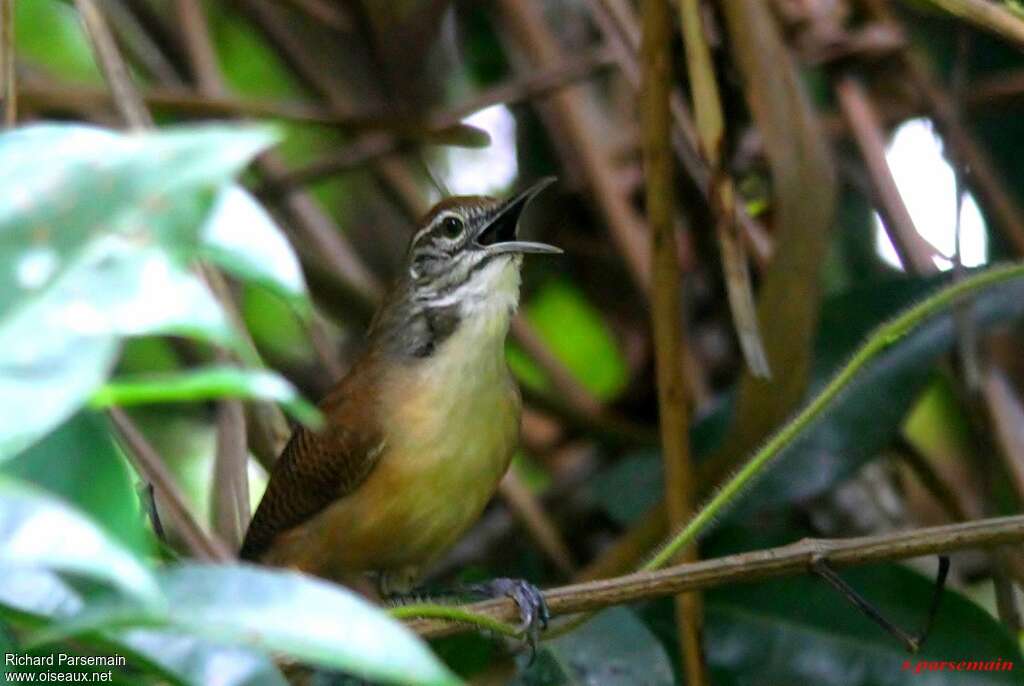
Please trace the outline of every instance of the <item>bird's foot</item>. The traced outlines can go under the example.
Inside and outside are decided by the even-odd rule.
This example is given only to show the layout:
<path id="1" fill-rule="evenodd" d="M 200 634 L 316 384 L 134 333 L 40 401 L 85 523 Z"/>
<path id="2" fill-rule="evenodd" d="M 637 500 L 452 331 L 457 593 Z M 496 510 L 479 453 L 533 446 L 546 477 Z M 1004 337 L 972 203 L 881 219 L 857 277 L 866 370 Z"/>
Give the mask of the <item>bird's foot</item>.
<path id="1" fill-rule="evenodd" d="M 530 664 L 534 660 L 541 630 L 547 629 L 550 616 L 544 596 L 536 586 L 522 579 L 504 578 L 497 578 L 490 581 L 469 586 L 469 591 L 488 597 L 510 597 L 515 601 L 519 609 L 521 623 L 520 629 L 531 650 Z"/>

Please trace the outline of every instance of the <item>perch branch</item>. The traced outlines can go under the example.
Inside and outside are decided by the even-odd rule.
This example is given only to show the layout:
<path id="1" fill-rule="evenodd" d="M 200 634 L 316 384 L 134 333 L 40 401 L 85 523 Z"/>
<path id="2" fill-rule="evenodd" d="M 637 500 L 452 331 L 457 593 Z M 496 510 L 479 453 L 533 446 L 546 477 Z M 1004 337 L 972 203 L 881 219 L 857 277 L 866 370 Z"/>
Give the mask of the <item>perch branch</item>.
<path id="1" fill-rule="evenodd" d="M 564 586 L 546 591 L 545 598 L 552 615 L 559 616 L 595 611 L 610 606 L 681 593 L 804 573 L 818 560 L 827 560 L 832 567 L 840 568 L 906 559 L 971 548 L 986 548 L 1024 541 L 1024 514 L 878 535 L 843 539 L 806 539 L 785 546 L 673 566 L 659 571 L 643 571 L 611 579 Z M 471 621 L 482 616 L 490 622 L 514 622 L 518 617 L 518 610 L 513 600 L 502 598 L 472 604 L 460 608 L 466 613 L 458 621 Z M 465 626 L 447 621 L 420 618 L 411 620 L 410 626 L 422 636 L 430 638 L 466 631 Z M 435 606 L 407 606 L 398 614 L 407 619 L 435 614 Z"/>

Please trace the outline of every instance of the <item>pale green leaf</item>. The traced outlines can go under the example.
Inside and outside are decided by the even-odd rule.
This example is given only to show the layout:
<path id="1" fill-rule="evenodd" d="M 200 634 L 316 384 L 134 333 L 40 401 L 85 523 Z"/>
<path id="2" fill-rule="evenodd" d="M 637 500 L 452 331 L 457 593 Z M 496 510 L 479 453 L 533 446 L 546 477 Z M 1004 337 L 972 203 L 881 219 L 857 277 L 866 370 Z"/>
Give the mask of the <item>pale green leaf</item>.
<path id="1" fill-rule="evenodd" d="M 19 452 L 71 415 L 111 370 L 122 336 L 177 333 L 232 347 L 237 339 L 215 299 L 189 267 L 198 254 L 200 230 L 216 192 L 273 138 L 266 129 L 208 126 L 149 133 L 122 134 L 82 125 L 38 124 L 0 135 L 0 409 L 0 460 Z"/>
<path id="2" fill-rule="evenodd" d="M 150 571 L 126 549 L 109 537 L 95 524 L 61 501 L 26 484 L 0 475 L 0 567 L 5 570 L 32 569 L 46 569 L 87 578 L 110 586 L 140 601 L 147 607 L 160 606 L 160 592 Z"/>
<path id="3" fill-rule="evenodd" d="M 185 633 L 222 644 L 248 646 L 307 663 L 377 681 L 417 685 L 459 684 L 459 680 L 432 654 L 428 647 L 405 627 L 346 588 L 294 572 L 239 565 L 234 566 L 186 564 L 172 568 L 161 574 L 161 586 L 167 601 L 163 608 L 141 607 L 121 602 L 91 606 L 73 619 L 38 633 L 30 642 L 37 645 L 95 631 L 144 627 Z"/>
<path id="4" fill-rule="evenodd" d="M 299 262 L 288 241 L 267 212 L 250 194 L 236 184 L 222 190 L 204 227 L 202 254 L 210 260 L 244 280 L 255 281 L 287 299 L 305 313 L 310 310 L 307 290 Z"/>
<path id="5" fill-rule="evenodd" d="M 183 633 L 146 629 L 105 631 L 79 640 L 79 644 L 89 645 L 92 653 L 127 656 L 132 665 L 171 683 L 186 686 L 205 686 L 214 683 L 224 686 L 285 686 L 286 682 L 269 657 L 251 649 L 219 645 Z M 4 583 L 0 585 L 0 612 L 15 613 L 20 617 L 31 617 L 35 623 L 59 622 L 72 619 L 86 607 L 85 597 L 52 572 L 36 570 L 18 570 L 5 574 Z"/>
<path id="6" fill-rule="evenodd" d="M 256 400 L 268 400 L 280 403 L 298 420 L 312 426 L 318 426 L 322 420 L 318 410 L 304 399 L 290 382 L 274 372 L 260 369 L 245 369 L 229 366 L 215 366 L 184 371 L 117 378 L 102 385 L 93 393 L 90 402 L 93 407 L 124 406 L 162 402 L 194 402 L 226 397 L 234 397 Z"/>

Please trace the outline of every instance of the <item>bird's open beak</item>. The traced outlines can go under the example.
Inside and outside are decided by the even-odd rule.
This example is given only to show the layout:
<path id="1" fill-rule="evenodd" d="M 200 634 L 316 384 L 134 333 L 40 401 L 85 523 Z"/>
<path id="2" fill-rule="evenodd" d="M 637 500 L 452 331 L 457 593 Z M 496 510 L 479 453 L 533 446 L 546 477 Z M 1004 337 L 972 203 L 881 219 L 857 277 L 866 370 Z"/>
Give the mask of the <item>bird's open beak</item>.
<path id="1" fill-rule="evenodd" d="M 521 213 L 529 202 L 544 189 L 556 181 L 556 177 L 545 177 L 527 189 L 498 207 L 491 219 L 484 226 L 475 238 L 476 244 L 487 251 L 489 255 L 508 253 L 538 253 L 559 254 L 563 252 L 560 248 L 544 243 L 517 240 L 518 223 Z"/>

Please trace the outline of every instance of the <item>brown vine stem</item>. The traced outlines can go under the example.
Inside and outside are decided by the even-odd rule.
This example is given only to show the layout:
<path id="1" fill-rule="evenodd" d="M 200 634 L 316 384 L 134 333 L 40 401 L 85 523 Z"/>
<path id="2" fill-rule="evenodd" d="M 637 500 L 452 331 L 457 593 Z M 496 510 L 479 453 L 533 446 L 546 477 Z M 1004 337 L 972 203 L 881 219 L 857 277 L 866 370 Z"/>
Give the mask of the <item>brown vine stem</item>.
<path id="1" fill-rule="evenodd" d="M 1024 542 L 1024 514 L 957 524 L 845 539 L 805 539 L 789 545 L 674 566 L 652 572 L 639 572 L 615 578 L 570 585 L 548 590 L 544 594 L 552 616 L 564 616 L 642 600 L 738 583 L 749 583 L 765 579 L 807 573 L 816 561 L 827 560 L 832 567 L 839 568 L 906 559 L 971 548 L 987 548 L 1007 544 Z M 518 621 L 518 609 L 511 599 L 501 598 L 463 606 L 463 610 L 503 622 Z M 434 620 L 409 620 L 408 625 L 423 637 L 432 638 L 473 630 L 471 626 Z"/>
<path id="2" fill-rule="evenodd" d="M 701 3 L 697 0 L 679 0 L 679 11 L 697 133 L 700 151 L 709 168 L 708 200 L 721 253 L 721 261 L 729 304 L 740 347 L 750 372 L 755 377 L 770 378 L 771 374 L 764 342 L 762 338 L 745 247 L 738 230 L 735 185 L 723 160 L 726 153 L 726 123 L 710 47 L 705 34 Z"/>
<path id="3" fill-rule="evenodd" d="M 651 309 L 659 410 L 659 423 L 665 478 L 665 498 L 671 527 L 681 526 L 693 514 L 696 486 L 688 435 L 689 413 L 682 373 L 681 352 L 684 323 L 681 299 L 681 280 L 673 215 L 674 203 L 672 158 L 670 148 L 671 18 L 668 0 L 646 0 L 643 4 L 641 115 L 647 218 L 650 229 L 652 274 Z M 690 593 L 676 597 L 676 618 L 686 683 L 695 686 L 706 684 L 700 638 L 703 612 L 700 594 Z M 678 560 L 692 560 L 697 558 L 696 546 L 692 545 L 680 552 Z"/>
<path id="4" fill-rule="evenodd" d="M 5 128 L 12 128 L 17 122 L 17 91 L 15 77 L 15 65 L 14 0 L 0 0 L 0 77 L 3 81 L 2 94 L 4 105 L 3 123 Z"/>

